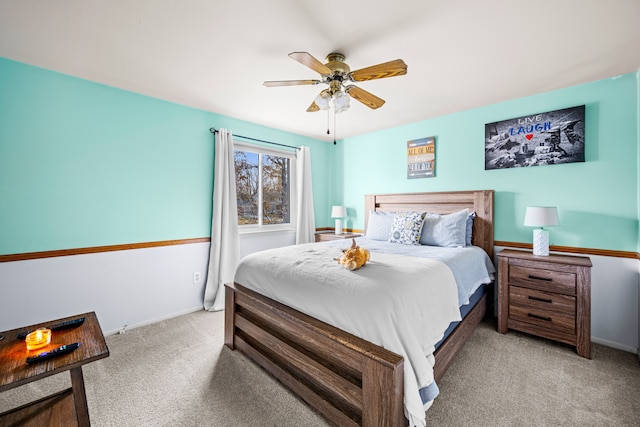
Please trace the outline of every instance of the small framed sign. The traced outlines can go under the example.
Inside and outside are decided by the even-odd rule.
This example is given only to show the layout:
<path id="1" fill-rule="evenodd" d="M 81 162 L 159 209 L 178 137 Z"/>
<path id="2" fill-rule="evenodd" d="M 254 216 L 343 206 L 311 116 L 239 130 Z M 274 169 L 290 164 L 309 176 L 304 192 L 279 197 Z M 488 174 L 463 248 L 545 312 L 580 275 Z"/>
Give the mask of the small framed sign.
<path id="1" fill-rule="evenodd" d="M 431 177 L 435 177 L 435 137 L 430 137 L 413 140 L 407 142 L 407 178 L 410 179 Z"/>
<path id="2" fill-rule="evenodd" d="M 579 162 L 585 162 L 585 105 L 490 123 L 485 125 L 485 170 L 512 168 Z"/>

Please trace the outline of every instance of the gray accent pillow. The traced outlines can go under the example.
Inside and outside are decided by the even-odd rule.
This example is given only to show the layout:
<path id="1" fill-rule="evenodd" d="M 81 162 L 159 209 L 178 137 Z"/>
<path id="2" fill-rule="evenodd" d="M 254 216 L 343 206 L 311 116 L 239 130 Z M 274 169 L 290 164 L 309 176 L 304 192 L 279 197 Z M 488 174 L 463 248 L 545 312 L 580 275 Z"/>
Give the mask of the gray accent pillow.
<path id="1" fill-rule="evenodd" d="M 430 213 L 426 214 L 420 240 L 420 244 L 425 245 L 445 247 L 466 247 L 467 221 L 469 214 L 468 209 L 464 209 L 458 212 L 443 215 Z"/>
<path id="2" fill-rule="evenodd" d="M 395 213 L 393 212 L 379 212 L 371 211 L 369 215 L 368 224 L 367 222 L 366 238 L 374 240 L 378 240 L 387 241 L 390 235 Z"/>

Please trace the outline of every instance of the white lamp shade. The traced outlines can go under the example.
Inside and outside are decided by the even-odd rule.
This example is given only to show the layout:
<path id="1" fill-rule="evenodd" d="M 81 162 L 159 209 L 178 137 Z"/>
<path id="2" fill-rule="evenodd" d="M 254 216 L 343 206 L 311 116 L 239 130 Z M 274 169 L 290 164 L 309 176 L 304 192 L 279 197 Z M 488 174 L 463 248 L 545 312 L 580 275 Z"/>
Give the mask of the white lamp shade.
<path id="1" fill-rule="evenodd" d="M 526 209 L 524 221 L 524 226 L 541 227 L 553 226 L 557 226 L 559 223 L 558 215 L 556 207 L 527 207 Z"/>
<path id="2" fill-rule="evenodd" d="M 332 207 L 331 216 L 333 218 L 343 218 L 347 216 L 346 209 L 345 207 L 341 206 L 334 206 Z"/>

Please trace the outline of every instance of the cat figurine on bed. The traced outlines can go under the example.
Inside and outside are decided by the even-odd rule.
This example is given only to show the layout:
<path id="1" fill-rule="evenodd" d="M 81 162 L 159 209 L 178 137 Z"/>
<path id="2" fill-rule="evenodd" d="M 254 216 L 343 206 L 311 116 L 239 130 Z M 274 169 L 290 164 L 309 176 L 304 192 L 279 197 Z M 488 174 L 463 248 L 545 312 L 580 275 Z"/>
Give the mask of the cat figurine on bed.
<path id="1" fill-rule="evenodd" d="M 352 243 L 351 247 L 343 250 L 343 255 L 339 258 L 335 259 L 343 267 L 353 271 L 358 269 L 366 264 L 370 257 L 370 254 L 368 250 L 357 245 L 355 239 L 352 239 Z"/>

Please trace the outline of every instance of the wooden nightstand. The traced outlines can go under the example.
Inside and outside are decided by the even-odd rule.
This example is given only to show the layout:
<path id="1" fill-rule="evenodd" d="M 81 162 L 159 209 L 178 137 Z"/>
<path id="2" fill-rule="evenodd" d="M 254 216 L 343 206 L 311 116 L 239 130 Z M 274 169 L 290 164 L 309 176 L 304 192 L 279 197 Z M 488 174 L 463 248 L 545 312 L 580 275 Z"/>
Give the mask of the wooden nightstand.
<path id="1" fill-rule="evenodd" d="M 338 235 L 333 231 L 320 231 L 315 233 L 315 242 L 327 241 L 334 240 L 348 239 L 357 238 L 362 236 L 362 234 L 356 233 L 349 233 L 349 232 Z"/>
<path id="2" fill-rule="evenodd" d="M 536 256 L 527 251 L 504 250 L 498 253 L 498 332 L 505 334 L 509 328 L 576 346 L 577 353 L 582 357 L 590 358 L 591 349 L 590 330 L 591 307 L 590 300 L 590 288 L 591 260 L 587 257 L 558 255 Z"/>

